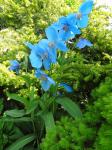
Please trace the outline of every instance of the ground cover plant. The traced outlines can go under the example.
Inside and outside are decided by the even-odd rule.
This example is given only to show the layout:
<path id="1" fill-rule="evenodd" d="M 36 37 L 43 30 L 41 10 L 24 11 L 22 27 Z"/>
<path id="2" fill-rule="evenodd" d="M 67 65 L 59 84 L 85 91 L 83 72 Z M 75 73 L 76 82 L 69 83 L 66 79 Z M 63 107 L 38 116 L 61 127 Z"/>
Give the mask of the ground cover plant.
<path id="1" fill-rule="evenodd" d="M 0 20 L 1 24 L 0 29 L 0 97 L 0 149 L 13 150 L 49 150 L 78 150 L 85 149 L 90 150 L 94 149 L 99 150 L 112 150 L 111 143 L 112 138 L 111 127 L 112 122 L 111 99 L 111 84 L 112 80 L 111 73 L 111 69 L 112 65 L 111 60 L 112 40 L 111 42 L 112 32 L 108 28 L 111 15 L 110 11 L 104 11 L 103 7 L 95 8 L 92 0 L 78 1 L 75 2 L 71 0 L 62 1 L 56 0 L 55 1 L 49 0 L 42 1 L 38 0 L 31 1 L 27 0 L 22 1 L 13 0 L 4 1 L 0 0 Z"/>

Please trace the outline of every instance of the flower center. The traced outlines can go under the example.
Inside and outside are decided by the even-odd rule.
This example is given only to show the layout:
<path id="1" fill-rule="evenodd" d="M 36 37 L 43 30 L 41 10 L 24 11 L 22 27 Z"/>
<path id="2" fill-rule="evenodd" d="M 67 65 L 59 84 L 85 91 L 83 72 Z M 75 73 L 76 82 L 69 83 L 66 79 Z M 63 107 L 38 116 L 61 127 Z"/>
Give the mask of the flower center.
<path id="1" fill-rule="evenodd" d="M 64 25 L 63 28 L 63 30 L 67 32 L 69 29 L 68 25 Z"/>
<path id="2" fill-rule="evenodd" d="M 48 58 L 48 54 L 49 53 L 45 52 L 42 57 L 42 59 L 47 59 Z"/>
<path id="3" fill-rule="evenodd" d="M 82 14 L 81 13 L 77 13 L 77 19 L 81 19 L 82 18 Z"/>
<path id="4" fill-rule="evenodd" d="M 55 47 L 55 43 L 53 42 L 49 42 L 48 45 L 50 48 L 54 48 Z"/>
<path id="5" fill-rule="evenodd" d="M 44 75 L 41 75 L 41 80 L 47 80 L 46 75 L 42 74 Z"/>

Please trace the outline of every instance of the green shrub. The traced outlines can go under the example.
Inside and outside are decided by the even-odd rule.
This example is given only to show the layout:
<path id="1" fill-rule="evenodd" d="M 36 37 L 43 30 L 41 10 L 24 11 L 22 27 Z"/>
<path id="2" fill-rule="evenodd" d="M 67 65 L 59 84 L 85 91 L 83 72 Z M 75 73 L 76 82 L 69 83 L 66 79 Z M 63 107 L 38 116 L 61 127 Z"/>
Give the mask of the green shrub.
<path id="1" fill-rule="evenodd" d="M 112 136 L 112 130 L 111 125 L 106 124 L 102 124 L 102 125 L 98 133 L 98 136 L 96 140 L 95 146 L 95 150 L 112 150 L 112 144 L 111 146 Z"/>
<path id="2" fill-rule="evenodd" d="M 87 125 L 82 122 L 82 120 L 76 121 L 70 118 L 62 118 L 61 121 L 56 123 L 56 129 L 46 134 L 45 140 L 44 138 L 41 145 L 41 150 L 73 150 L 78 150 L 87 149 L 91 148 L 92 141 L 94 140 L 95 131 L 94 128 L 91 128 L 87 126 Z"/>

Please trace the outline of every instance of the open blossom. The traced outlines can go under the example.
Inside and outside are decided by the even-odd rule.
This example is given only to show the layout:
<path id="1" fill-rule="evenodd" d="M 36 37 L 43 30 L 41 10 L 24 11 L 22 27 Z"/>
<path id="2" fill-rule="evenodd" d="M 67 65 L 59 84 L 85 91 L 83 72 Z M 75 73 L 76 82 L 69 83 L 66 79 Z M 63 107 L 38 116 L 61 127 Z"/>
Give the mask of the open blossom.
<path id="1" fill-rule="evenodd" d="M 80 6 L 79 11 L 76 15 L 75 13 L 75 16 L 77 20 L 77 25 L 79 28 L 83 28 L 87 27 L 88 23 L 88 16 L 89 14 L 92 10 L 93 4 L 93 0 L 87 0 Z"/>
<path id="2" fill-rule="evenodd" d="M 56 52 L 57 54 L 56 50 L 58 49 L 64 52 L 66 52 L 68 49 L 66 46 L 65 42 L 60 39 L 59 34 L 57 30 L 51 26 L 47 28 L 46 28 L 45 32 L 47 37 L 47 39 L 43 39 L 39 42 L 39 46 L 45 49 L 49 49 L 49 50 L 51 53 L 51 58 L 55 57 L 56 59 Z"/>
<path id="3" fill-rule="evenodd" d="M 42 88 L 44 91 L 48 91 L 51 85 L 55 85 L 55 81 L 42 71 L 40 70 L 36 70 L 35 75 L 35 76 L 41 80 L 41 84 Z"/>
<path id="4" fill-rule="evenodd" d="M 66 41 L 70 39 L 75 37 L 76 34 L 80 34 L 81 33 L 77 26 L 76 27 L 76 23 L 71 21 L 75 18 L 75 15 L 69 14 L 68 16 L 64 17 L 64 16 L 59 19 L 58 22 L 57 22 L 52 25 L 56 30 L 57 28 L 60 39 L 63 39 L 61 40 Z"/>
<path id="5" fill-rule="evenodd" d="M 48 70 L 50 69 L 51 62 L 52 64 L 53 62 L 51 58 L 51 53 L 48 49 L 44 49 L 44 48 L 39 46 L 39 44 L 32 45 L 31 43 L 26 43 L 26 45 L 31 49 L 31 53 L 30 56 L 29 56 L 32 67 L 36 68 L 37 69 L 41 68 L 43 65 L 45 69 Z"/>

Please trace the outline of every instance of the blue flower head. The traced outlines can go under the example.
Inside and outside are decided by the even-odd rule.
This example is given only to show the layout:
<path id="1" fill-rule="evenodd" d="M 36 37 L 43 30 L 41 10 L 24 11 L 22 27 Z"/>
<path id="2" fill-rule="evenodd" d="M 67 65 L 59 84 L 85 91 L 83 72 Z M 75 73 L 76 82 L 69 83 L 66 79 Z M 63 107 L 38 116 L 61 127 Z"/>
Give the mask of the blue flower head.
<path id="1" fill-rule="evenodd" d="M 79 11 L 76 15 L 75 13 L 75 19 L 77 19 L 77 25 L 79 28 L 83 28 L 87 27 L 88 23 L 88 16 L 89 14 L 92 10 L 93 4 L 93 0 L 87 0 L 80 6 Z"/>
<path id="2" fill-rule="evenodd" d="M 36 70 L 35 75 L 35 76 L 41 80 L 41 84 L 42 88 L 44 91 L 48 91 L 51 85 L 55 85 L 55 81 L 42 71 L 40 70 Z"/>
<path id="3" fill-rule="evenodd" d="M 31 53 L 30 56 L 29 56 L 32 67 L 33 67 L 37 69 L 41 68 L 42 66 L 43 65 L 46 70 L 49 70 L 50 68 L 50 66 L 52 62 L 50 53 L 48 49 L 46 48 L 45 50 L 43 47 L 39 46 L 39 44 L 32 45 L 31 43 L 26 43 L 27 46 L 31 49 Z"/>
<path id="4" fill-rule="evenodd" d="M 63 39 L 61 40 L 66 41 L 70 39 L 75 37 L 76 34 L 80 34 L 81 33 L 77 26 L 76 25 L 76 21 L 72 19 L 75 19 L 75 15 L 74 14 L 70 14 L 66 17 L 61 17 L 58 21 L 58 22 L 53 24 L 52 26 L 57 30 L 58 30 L 60 39 Z"/>
<path id="5" fill-rule="evenodd" d="M 89 41 L 86 39 L 81 38 L 76 45 L 77 48 L 81 49 L 87 46 L 90 47 L 94 45 Z"/>
<path id="6" fill-rule="evenodd" d="M 59 38 L 59 34 L 57 30 L 51 26 L 47 28 L 46 28 L 45 32 L 47 37 L 47 39 L 44 39 L 39 42 L 39 45 L 45 49 L 47 49 L 45 48 L 49 49 L 51 56 L 51 57 L 55 57 L 54 56 L 56 57 L 56 51 L 58 49 L 64 52 L 66 52 L 68 50 L 64 41 L 63 41 Z"/>
<path id="7" fill-rule="evenodd" d="M 10 71 L 13 71 L 17 73 L 18 75 L 19 71 L 20 65 L 18 61 L 16 60 L 11 60 L 10 63 L 11 64 L 9 68 Z"/>
<path id="8" fill-rule="evenodd" d="M 60 82 L 59 87 L 63 87 L 68 93 L 72 93 L 73 92 L 73 88 L 65 83 L 61 83 Z"/>

